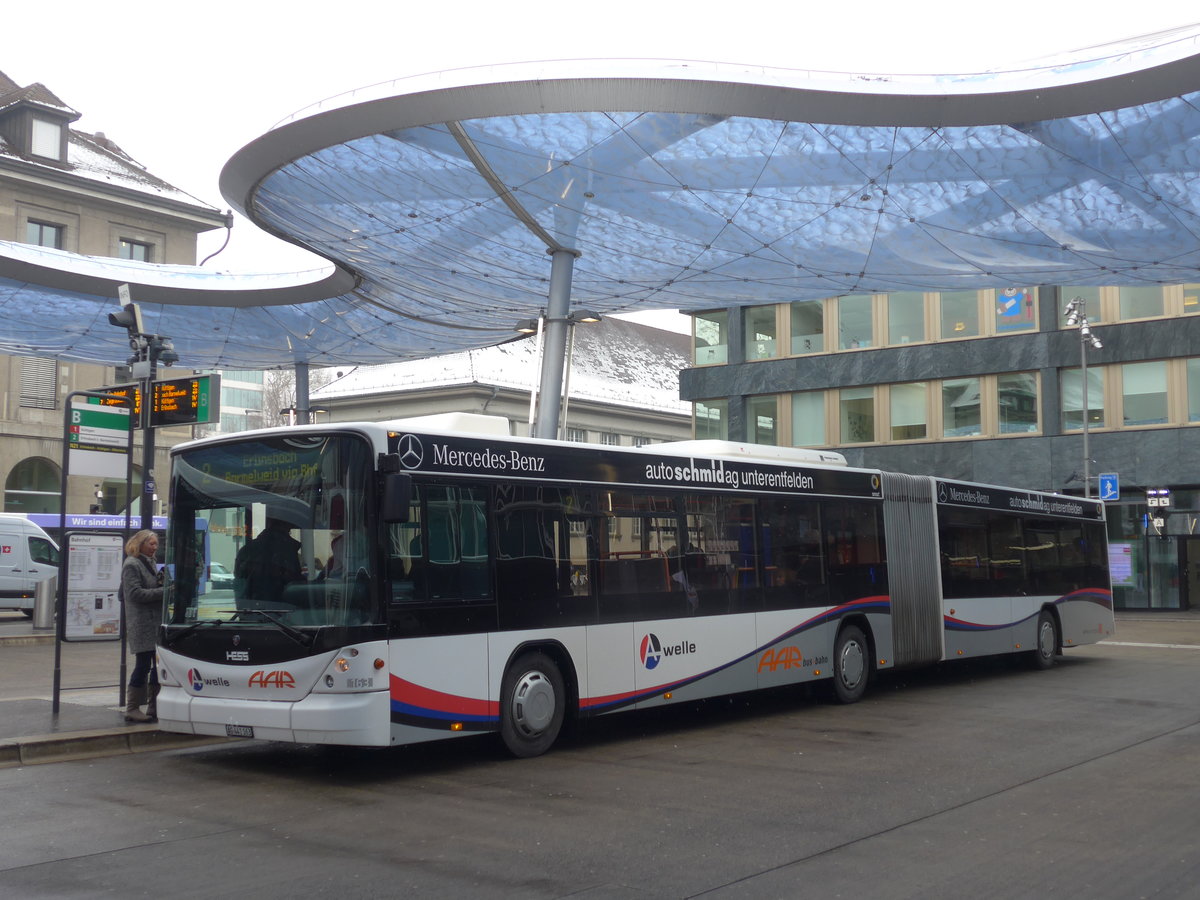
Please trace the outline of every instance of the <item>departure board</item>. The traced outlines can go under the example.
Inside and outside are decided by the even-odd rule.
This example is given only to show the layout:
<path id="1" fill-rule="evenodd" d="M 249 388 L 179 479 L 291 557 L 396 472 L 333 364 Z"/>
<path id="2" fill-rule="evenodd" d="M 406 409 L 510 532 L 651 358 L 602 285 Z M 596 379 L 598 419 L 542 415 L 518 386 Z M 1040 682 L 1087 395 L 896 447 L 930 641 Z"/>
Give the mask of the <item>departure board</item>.
<path id="1" fill-rule="evenodd" d="M 180 379 L 154 382 L 152 386 L 151 427 L 164 427 L 210 423 L 219 420 L 220 375 L 208 374 Z"/>
<path id="2" fill-rule="evenodd" d="M 150 427 L 165 427 L 211 423 L 219 421 L 220 407 L 220 374 L 207 374 L 153 383 Z M 141 415 L 142 393 L 137 384 L 126 384 L 100 389 L 114 398 L 133 398 L 135 420 Z M 102 405 L 116 405 L 117 401 L 100 400 Z"/>

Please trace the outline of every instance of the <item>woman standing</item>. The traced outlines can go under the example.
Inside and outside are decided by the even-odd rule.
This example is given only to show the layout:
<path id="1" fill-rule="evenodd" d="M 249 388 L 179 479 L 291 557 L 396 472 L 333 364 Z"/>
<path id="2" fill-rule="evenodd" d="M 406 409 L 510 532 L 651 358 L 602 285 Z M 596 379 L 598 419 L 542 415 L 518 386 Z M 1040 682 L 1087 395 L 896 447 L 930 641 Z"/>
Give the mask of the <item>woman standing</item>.
<path id="1" fill-rule="evenodd" d="M 128 688 L 124 719 L 130 722 L 157 722 L 156 703 L 159 686 L 154 658 L 157 628 L 162 618 L 163 588 L 156 570 L 155 557 L 158 547 L 158 538 L 152 530 L 142 530 L 134 534 L 125 545 L 126 557 L 122 566 L 121 585 L 122 599 L 125 605 L 126 632 L 128 649 L 136 657 Z M 147 704 L 147 711 L 142 713 L 140 706 Z"/>

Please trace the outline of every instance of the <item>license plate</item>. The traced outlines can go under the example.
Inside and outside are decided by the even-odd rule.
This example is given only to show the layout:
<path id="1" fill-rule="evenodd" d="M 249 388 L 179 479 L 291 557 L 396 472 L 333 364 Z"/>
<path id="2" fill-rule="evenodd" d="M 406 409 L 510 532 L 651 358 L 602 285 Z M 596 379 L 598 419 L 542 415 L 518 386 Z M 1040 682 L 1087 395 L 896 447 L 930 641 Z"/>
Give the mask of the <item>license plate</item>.
<path id="1" fill-rule="evenodd" d="M 231 724 L 227 724 L 225 728 L 227 736 L 233 737 L 254 738 L 254 731 L 252 726 Z"/>

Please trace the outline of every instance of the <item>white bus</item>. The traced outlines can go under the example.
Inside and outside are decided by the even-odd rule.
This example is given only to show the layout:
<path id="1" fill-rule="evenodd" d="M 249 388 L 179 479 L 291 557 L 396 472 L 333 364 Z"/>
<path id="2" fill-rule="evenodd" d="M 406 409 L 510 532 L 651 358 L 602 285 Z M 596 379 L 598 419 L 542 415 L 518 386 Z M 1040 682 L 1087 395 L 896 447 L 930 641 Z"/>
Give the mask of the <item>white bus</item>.
<path id="1" fill-rule="evenodd" d="M 516 756 L 536 756 L 551 747 L 567 719 L 827 679 L 843 703 L 859 699 L 876 671 L 992 654 L 1024 653 L 1034 665 L 1048 668 L 1063 649 L 1101 640 L 1114 632 L 1103 504 L 1075 497 L 852 468 L 836 453 L 692 440 L 633 449 L 509 437 L 505 419 L 457 415 L 387 422 L 274 429 L 190 442 L 173 449 L 167 568 L 179 576 L 168 585 L 159 647 L 161 729 L 282 741 L 384 746 L 496 731 Z M 207 536 L 212 559 L 234 573 L 231 586 L 203 590 L 194 573 Z"/>

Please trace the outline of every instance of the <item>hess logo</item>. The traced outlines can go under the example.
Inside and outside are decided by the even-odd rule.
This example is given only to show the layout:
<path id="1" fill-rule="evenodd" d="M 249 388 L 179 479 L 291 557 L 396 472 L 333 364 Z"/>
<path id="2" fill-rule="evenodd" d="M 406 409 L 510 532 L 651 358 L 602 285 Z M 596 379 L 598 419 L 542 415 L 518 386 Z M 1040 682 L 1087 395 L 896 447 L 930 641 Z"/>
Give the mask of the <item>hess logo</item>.
<path id="1" fill-rule="evenodd" d="M 291 673 L 284 670 L 260 671 L 255 672 L 249 679 L 248 683 L 250 687 L 273 688 L 295 688 L 295 680 Z"/>

